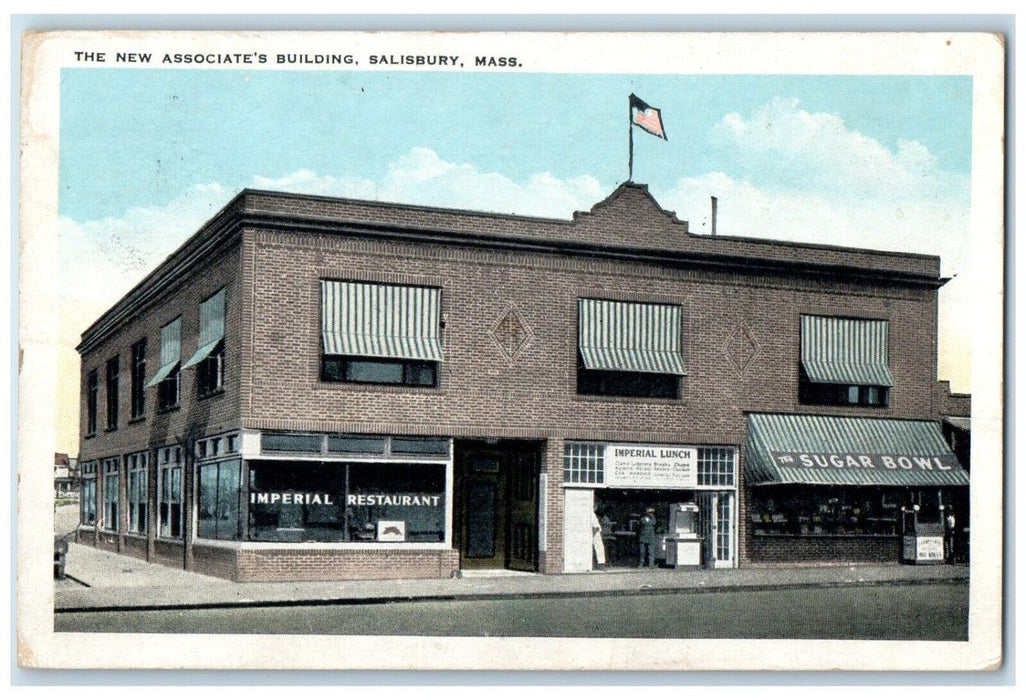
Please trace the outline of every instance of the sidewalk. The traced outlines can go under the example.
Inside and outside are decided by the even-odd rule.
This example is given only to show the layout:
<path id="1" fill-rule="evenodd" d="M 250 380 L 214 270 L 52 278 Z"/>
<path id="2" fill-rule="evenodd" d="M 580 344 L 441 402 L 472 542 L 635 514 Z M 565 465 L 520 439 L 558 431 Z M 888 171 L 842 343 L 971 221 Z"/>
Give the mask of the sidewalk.
<path id="1" fill-rule="evenodd" d="M 162 566 L 72 543 L 67 557 L 67 579 L 56 582 L 55 609 L 60 612 L 143 609 L 384 603 L 397 601 L 618 595 L 692 592 L 742 588 L 755 589 L 967 581 L 970 573 L 967 566 L 846 565 L 807 567 L 761 567 L 717 570 L 623 569 L 577 574 L 542 575 L 500 571 L 493 574 L 468 573 L 464 578 L 375 581 L 257 583 L 238 583 Z"/>

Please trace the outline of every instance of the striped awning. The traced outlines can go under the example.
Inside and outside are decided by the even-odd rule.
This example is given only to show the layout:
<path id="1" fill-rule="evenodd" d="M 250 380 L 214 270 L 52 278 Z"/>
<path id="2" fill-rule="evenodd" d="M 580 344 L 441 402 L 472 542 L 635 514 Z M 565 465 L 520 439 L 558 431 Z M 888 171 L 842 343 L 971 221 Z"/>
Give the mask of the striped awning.
<path id="1" fill-rule="evenodd" d="M 849 385 L 894 386 L 888 367 L 888 322 L 883 320 L 869 320 L 803 315 L 801 319 L 801 364 L 810 382 Z"/>
<path id="2" fill-rule="evenodd" d="M 938 423 L 931 421 L 783 414 L 749 414 L 748 419 L 748 441 L 745 474 L 749 486 L 776 484 L 950 486 L 968 485 L 969 477 L 945 441 Z"/>
<path id="3" fill-rule="evenodd" d="M 179 364 L 181 345 L 180 339 L 181 329 L 181 319 L 180 317 L 161 328 L 160 366 L 157 372 L 146 384 L 147 388 L 155 387 L 168 377 Z"/>
<path id="4" fill-rule="evenodd" d="M 592 370 L 600 370 L 685 375 L 686 371 L 681 349 L 681 307 L 673 305 L 622 302 L 596 299 L 579 299 L 579 349 L 585 368 Z"/>
<path id="5" fill-rule="evenodd" d="M 322 280 L 322 339 L 324 354 L 436 361 L 443 361 L 443 354 L 440 336 L 440 289 L 436 288 Z"/>
<path id="6" fill-rule="evenodd" d="M 225 321 L 225 288 L 221 288 L 218 292 L 200 304 L 200 331 L 197 350 L 183 366 L 183 368 L 188 368 L 204 360 L 216 347 L 224 337 Z"/>

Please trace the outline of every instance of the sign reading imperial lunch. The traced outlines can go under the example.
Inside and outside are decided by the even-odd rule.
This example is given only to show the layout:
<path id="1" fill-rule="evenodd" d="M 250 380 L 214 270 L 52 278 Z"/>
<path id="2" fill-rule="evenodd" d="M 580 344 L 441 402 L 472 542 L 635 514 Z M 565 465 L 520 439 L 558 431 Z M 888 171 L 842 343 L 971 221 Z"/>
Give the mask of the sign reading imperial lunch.
<path id="1" fill-rule="evenodd" d="M 899 470 L 946 471 L 959 468 L 957 458 L 952 454 L 933 456 L 918 456 L 883 454 L 849 453 L 821 453 L 782 451 L 769 452 L 777 466 L 790 467 L 798 466 L 806 468 L 839 469 Z"/>
<path id="2" fill-rule="evenodd" d="M 610 444 L 605 451 L 605 484 L 610 487 L 643 488 L 671 488 L 682 489 L 695 488 L 697 484 L 697 452 L 696 448 L 668 445 L 622 445 Z"/>

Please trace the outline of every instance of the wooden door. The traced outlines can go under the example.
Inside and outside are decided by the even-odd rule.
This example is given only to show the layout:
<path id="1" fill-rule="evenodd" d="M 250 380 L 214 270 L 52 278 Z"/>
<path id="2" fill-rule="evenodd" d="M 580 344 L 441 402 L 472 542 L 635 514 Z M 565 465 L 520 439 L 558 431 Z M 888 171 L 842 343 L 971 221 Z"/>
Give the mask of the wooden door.
<path id="1" fill-rule="evenodd" d="M 538 567 L 538 513 L 539 455 L 537 447 L 531 444 L 520 443 L 507 453 L 507 459 L 509 486 L 509 524 L 508 567 L 515 570 L 536 571 Z"/>

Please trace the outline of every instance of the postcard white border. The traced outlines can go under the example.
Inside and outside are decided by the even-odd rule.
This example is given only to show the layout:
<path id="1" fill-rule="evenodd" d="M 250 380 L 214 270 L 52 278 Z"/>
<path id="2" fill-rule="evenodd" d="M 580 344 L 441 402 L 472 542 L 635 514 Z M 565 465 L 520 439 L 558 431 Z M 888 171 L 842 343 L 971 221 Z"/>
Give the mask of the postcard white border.
<path id="1" fill-rule="evenodd" d="M 21 666 L 43 668 L 397 669 L 642 670 L 974 670 L 993 668 L 1000 660 L 1002 620 L 1002 403 L 1003 311 L 1003 223 L 1004 46 L 999 35 L 957 33 L 772 33 L 577 34 L 555 33 L 331 33 L 110 31 L 27 34 L 23 44 L 20 205 L 19 409 L 18 658 Z M 346 645 L 340 637 L 289 637 L 289 655 L 281 654 L 281 636 L 232 636 L 229 646 L 218 635 L 157 635 L 53 633 L 53 581 L 49 563 L 50 532 L 31 523 L 47 522 L 52 509 L 52 478 L 46 466 L 52 452 L 56 400 L 56 298 L 52 273 L 56 242 L 59 69 L 76 65 L 73 51 L 278 51 L 286 44 L 308 53 L 372 53 L 476 54 L 485 42 L 489 54 L 523 56 L 530 72 L 765 74 L 769 73 L 971 75 L 973 80 L 972 236 L 975 267 L 992 273 L 980 275 L 972 361 L 973 445 L 971 610 L 968 642 L 840 642 L 773 640 L 631 640 L 360 637 L 360 646 Z"/>

